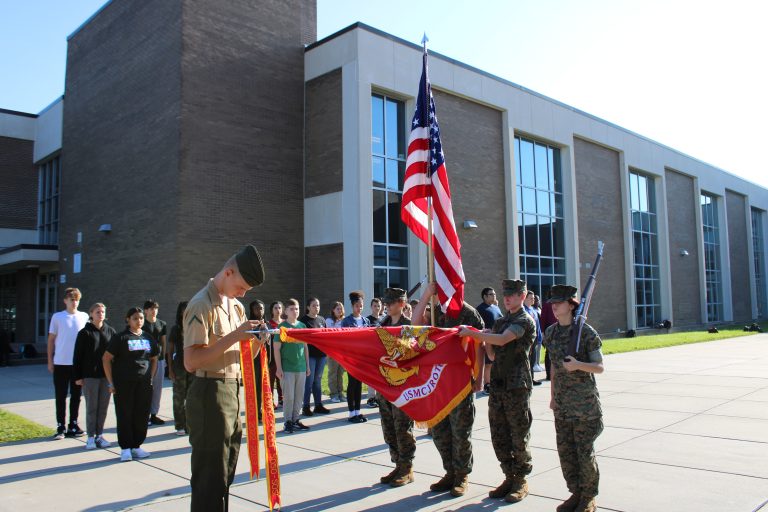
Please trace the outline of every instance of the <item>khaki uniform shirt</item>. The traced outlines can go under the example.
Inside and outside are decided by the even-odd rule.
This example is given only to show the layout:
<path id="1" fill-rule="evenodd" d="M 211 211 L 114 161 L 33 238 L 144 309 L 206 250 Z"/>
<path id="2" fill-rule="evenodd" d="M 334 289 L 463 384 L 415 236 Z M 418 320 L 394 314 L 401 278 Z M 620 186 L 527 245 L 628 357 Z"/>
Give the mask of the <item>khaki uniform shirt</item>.
<path id="1" fill-rule="evenodd" d="M 226 310 L 218 291 L 214 285 L 212 278 L 207 285 L 202 289 L 189 301 L 184 316 L 184 349 L 194 345 L 205 345 L 212 344 L 222 337 L 237 329 L 246 319 L 244 306 L 237 299 L 227 299 L 228 308 Z M 240 355 L 239 342 L 231 346 L 218 358 L 196 372 L 197 376 L 236 378 L 240 376 Z"/>

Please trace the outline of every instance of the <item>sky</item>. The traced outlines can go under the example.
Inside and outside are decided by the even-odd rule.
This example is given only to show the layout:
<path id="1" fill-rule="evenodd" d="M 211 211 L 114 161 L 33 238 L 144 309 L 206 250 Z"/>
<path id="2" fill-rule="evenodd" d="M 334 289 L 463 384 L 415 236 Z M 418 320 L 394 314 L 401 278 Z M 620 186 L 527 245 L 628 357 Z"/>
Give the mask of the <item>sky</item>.
<path id="1" fill-rule="evenodd" d="M 755 0 L 696 0 L 448 0 L 390 0 L 379 2 L 360 0 L 318 0 L 318 39 L 359 21 L 416 44 L 426 31 L 431 50 L 546 95 L 768 188 L 768 165 L 760 150 L 768 134 L 768 72 L 766 64 L 768 4 Z M 63 93 L 67 37 L 104 4 L 105 0 L 0 0 L 0 108 L 37 113 Z"/>

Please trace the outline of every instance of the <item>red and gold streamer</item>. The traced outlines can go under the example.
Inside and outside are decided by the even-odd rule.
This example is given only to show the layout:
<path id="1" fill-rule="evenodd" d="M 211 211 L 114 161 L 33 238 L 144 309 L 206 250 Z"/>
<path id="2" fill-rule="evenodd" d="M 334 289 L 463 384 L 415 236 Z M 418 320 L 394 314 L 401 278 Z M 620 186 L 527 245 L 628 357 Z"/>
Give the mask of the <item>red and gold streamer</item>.
<path id="1" fill-rule="evenodd" d="M 262 416 L 264 428 L 264 440 L 268 503 L 271 511 L 276 506 L 281 507 L 280 478 L 278 455 L 276 441 L 276 433 L 274 405 L 269 376 L 269 363 L 267 359 L 266 348 L 260 350 L 262 393 Z"/>
<path id="2" fill-rule="evenodd" d="M 250 340 L 240 340 L 240 348 L 241 368 L 243 379 L 245 402 L 246 430 L 246 437 L 248 453 L 250 465 L 250 478 L 252 479 L 259 474 L 259 456 L 258 433 L 258 406 L 256 392 L 256 386 L 252 347 Z"/>
<path id="3" fill-rule="evenodd" d="M 265 349 L 260 350 L 258 355 L 261 363 L 261 375 L 256 377 L 251 342 L 248 340 L 240 340 L 240 347 L 241 366 L 243 378 L 245 401 L 246 429 L 246 437 L 250 468 L 250 478 L 259 477 L 259 447 L 258 410 L 256 378 L 261 379 L 262 387 L 262 414 L 264 429 L 264 440 L 267 489 L 270 510 L 281 505 L 280 490 L 280 480 L 277 451 L 274 406 L 269 379 L 269 365 Z"/>

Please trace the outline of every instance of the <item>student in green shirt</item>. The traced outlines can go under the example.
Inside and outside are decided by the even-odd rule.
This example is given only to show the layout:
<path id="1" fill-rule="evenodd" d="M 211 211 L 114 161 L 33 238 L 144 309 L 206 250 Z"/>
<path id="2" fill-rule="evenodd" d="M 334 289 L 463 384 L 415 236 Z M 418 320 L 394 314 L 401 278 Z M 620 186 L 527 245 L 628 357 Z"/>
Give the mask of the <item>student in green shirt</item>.
<path id="1" fill-rule="evenodd" d="M 275 335 L 273 342 L 274 357 L 277 369 L 276 373 L 282 384 L 284 404 L 283 411 L 285 424 L 284 431 L 291 434 L 296 430 L 309 430 L 309 427 L 305 425 L 299 420 L 306 377 L 309 373 L 309 358 L 307 346 L 302 342 L 280 343 L 279 335 Z M 294 328 L 306 328 L 306 325 L 298 321 L 299 311 L 299 302 L 295 299 L 289 299 L 286 303 L 285 308 L 286 320 L 280 323 L 279 327 Z"/>

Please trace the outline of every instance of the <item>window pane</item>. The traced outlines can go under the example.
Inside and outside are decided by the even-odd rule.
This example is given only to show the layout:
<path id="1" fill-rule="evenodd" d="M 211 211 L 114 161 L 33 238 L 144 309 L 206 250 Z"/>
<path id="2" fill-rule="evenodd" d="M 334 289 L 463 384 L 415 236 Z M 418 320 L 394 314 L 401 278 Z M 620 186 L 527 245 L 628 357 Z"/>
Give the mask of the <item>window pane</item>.
<path id="1" fill-rule="evenodd" d="M 546 146 L 539 144 L 535 144 L 534 153 L 535 159 L 534 163 L 535 169 L 535 175 L 536 187 L 542 189 L 547 189 L 549 186 L 549 178 L 547 156 L 547 150 Z"/>
<path id="2" fill-rule="evenodd" d="M 525 214 L 524 217 L 526 236 L 526 248 L 525 253 L 529 255 L 537 255 L 539 251 L 536 216 L 534 215 Z"/>
<path id="3" fill-rule="evenodd" d="M 553 256 L 552 249 L 552 230 L 550 220 L 548 217 L 539 217 L 539 234 L 540 256 Z"/>
<path id="4" fill-rule="evenodd" d="M 389 214 L 389 238 L 388 242 L 392 244 L 398 244 L 407 245 L 407 236 L 405 224 L 401 220 L 400 216 L 401 200 L 401 195 L 397 193 L 387 193 Z"/>
<path id="5" fill-rule="evenodd" d="M 520 147 L 521 155 L 520 155 L 522 183 L 523 185 L 533 187 L 535 186 L 534 167 L 533 142 L 520 139 Z"/>
<path id="6" fill-rule="evenodd" d="M 530 188 L 524 187 L 522 188 L 523 202 L 523 206 L 522 211 L 534 213 L 536 212 L 536 194 L 534 190 Z"/>
<path id="7" fill-rule="evenodd" d="M 408 271 L 403 269 L 389 269 L 389 286 L 394 287 L 406 289 L 410 288 L 408 281 Z"/>
<path id="8" fill-rule="evenodd" d="M 385 245 L 374 245 L 374 266 L 387 266 L 387 251 Z"/>
<path id="9" fill-rule="evenodd" d="M 384 159 L 379 157 L 372 157 L 372 169 L 373 187 L 385 187 L 385 168 Z"/>
<path id="10" fill-rule="evenodd" d="M 398 181 L 397 190 L 402 192 L 403 188 L 404 180 L 406 168 L 406 162 L 401 159 L 398 163 Z"/>
<path id="11" fill-rule="evenodd" d="M 381 155 L 384 154 L 384 116 L 383 107 L 384 103 L 383 98 L 374 95 L 371 100 L 372 118 L 372 153 Z"/>
<path id="12" fill-rule="evenodd" d="M 387 286 L 387 269 L 374 269 L 374 296 L 378 297 L 382 297 L 384 295 L 384 291 Z"/>
<path id="13" fill-rule="evenodd" d="M 549 194 L 544 191 L 537 191 L 537 208 L 536 212 L 542 215 L 550 216 Z"/>
<path id="14" fill-rule="evenodd" d="M 397 247 L 389 246 L 389 266 L 394 267 L 408 267 L 407 254 L 407 247 Z"/>
<path id="15" fill-rule="evenodd" d="M 393 190 L 398 190 L 399 180 L 399 175 L 398 160 L 388 159 L 386 161 L 386 188 Z"/>
<path id="16" fill-rule="evenodd" d="M 384 191 L 374 190 L 373 193 L 373 238 L 374 242 L 379 242 L 386 243 L 386 199 Z"/>
<path id="17" fill-rule="evenodd" d="M 398 144 L 399 140 L 398 133 L 400 131 L 400 122 L 398 118 L 398 112 L 397 103 L 389 99 L 386 101 L 385 112 L 385 150 L 387 156 L 397 158 L 398 156 Z"/>
<path id="18" fill-rule="evenodd" d="M 522 184 L 521 163 L 520 143 L 520 139 L 516 137 L 515 140 L 514 150 L 515 156 L 515 170 L 516 180 L 517 184 Z M 520 208 L 520 206 L 517 207 Z"/>

